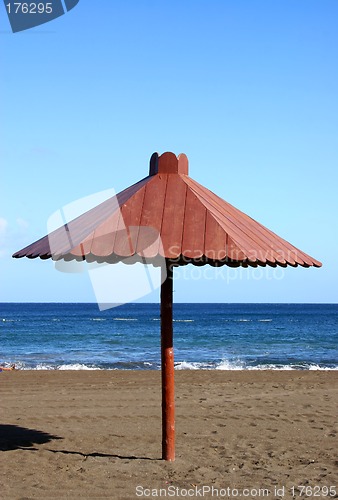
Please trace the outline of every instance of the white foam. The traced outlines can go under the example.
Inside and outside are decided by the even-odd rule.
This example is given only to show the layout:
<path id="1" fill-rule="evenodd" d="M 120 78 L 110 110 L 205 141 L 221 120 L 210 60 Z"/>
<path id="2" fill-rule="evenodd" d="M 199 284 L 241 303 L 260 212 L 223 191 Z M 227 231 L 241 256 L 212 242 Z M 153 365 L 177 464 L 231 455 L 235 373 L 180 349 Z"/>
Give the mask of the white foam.
<path id="1" fill-rule="evenodd" d="M 184 362 L 181 362 L 175 363 L 175 369 L 178 370 L 192 370 L 205 369 L 202 363 L 195 363 L 183 361 Z"/>
<path id="2" fill-rule="evenodd" d="M 114 321 L 138 321 L 138 319 L 136 318 L 113 318 Z"/>
<path id="3" fill-rule="evenodd" d="M 235 361 L 224 360 L 217 364 L 204 363 L 192 362 L 188 362 L 184 361 L 175 363 L 175 370 L 224 370 L 237 371 L 242 370 L 263 371 L 261 370 L 279 371 L 296 370 L 303 371 L 310 370 L 327 371 L 338 370 L 338 366 L 333 368 L 327 367 L 321 367 L 317 364 L 309 365 L 282 365 L 268 364 L 252 366 L 246 366 L 244 362 L 239 360 Z"/>
<path id="4" fill-rule="evenodd" d="M 73 364 L 57 365 L 53 365 L 42 363 L 38 364 L 34 367 L 29 367 L 22 363 L 16 363 L 16 368 L 20 370 L 26 370 L 24 371 L 31 370 L 49 370 L 47 371 L 56 370 L 101 370 L 101 368 L 88 366 L 84 364 L 78 363 Z"/>
<path id="5" fill-rule="evenodd" d="M 311 370 L 323 370 L 325 371 L 338 370 L 338 366 L 333 368 L 325 367 L 321 367 L 317 365 L 310 365 L 308 369 Z"/>
<path id="6" fill-rule="evenodd" d="M 59 370 L 101 370 L 100 368 L 96 367 L 90 367 L 86 365 L 82 364 L 71 364 L 67 365 L 61 365 L 56 368 Z"/>
<path id="7" fill-rule="evenodd" d="M 31 368 L 24 366 L 20 369 L 27 370 L 56 370 L 57 368 L 55 366 L 43 364 L 38 364 L 35 368 Z"/>
<path id="8" fill-rule="evenodd" d="M 244 364 L 239 361 L 237 362 L 232 362 L 225 360 L 222 361 L 222 362 L 217 365 L 216 365 L 215 369 L 218 370 L 241 370 L 245 369 L 245 368 Z"/>

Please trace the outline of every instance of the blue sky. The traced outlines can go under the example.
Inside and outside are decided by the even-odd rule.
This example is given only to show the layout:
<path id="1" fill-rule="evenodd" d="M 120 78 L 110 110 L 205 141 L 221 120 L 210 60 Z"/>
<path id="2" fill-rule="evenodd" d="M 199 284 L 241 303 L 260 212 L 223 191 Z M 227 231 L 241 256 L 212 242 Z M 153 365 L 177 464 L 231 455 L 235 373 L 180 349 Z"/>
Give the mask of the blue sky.
<path id="1" fill-rule="evenodd" d="M 88 274 L 67 274 L 56 271 L 51 262 L 12 259 L 10 254 L 47 233 L 48 217 L 58 209 L 77 199 L 111 188 L 118 191 L 147 175 L 149 157 L 155 151 L 185 152 L 189 158 L 191 176 L 301 249 L 324 263 L 321 269 L 287 269 L 276 275 L 272 269 L 240 272 L 224 269 L 223 275 L 195 275 L 192 266 L 178 272 L 175 284 L 175 301 L 184 302 L 338 302 L 337 242 L 338 182 L 338 4 L 336 0 L 312 1 L 223 0 L 147 1 L 80 0 L 79 4 L 67 14 L 43 26 L 15 34 L 11 32 L 5 9 L 0 9 L 1 102 L 0 301 L 95 301 Z M 158 301 L 157 291 L 141 300 Z"/>

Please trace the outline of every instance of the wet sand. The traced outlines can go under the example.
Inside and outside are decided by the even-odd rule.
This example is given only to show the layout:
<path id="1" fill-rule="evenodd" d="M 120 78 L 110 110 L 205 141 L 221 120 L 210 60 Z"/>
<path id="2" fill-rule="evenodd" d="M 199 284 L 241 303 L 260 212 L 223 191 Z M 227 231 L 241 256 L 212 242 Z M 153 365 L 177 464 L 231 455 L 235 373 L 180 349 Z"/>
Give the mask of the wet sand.
<path id="1" fill-rule="evenodd" d="M 252 498 L 301 498 L 297 486 L 307 486 L 313 497 L 324 497 L 325 487 L 335 486 L 338 494 L 338 371 L 176 371 L 176 461 L 172 463 L 161 461 L 161 405 L 160 372 L 140 371 L 16 371 L 0 373 L 1 396 L 0 447 L 0 499 L 69 499 L 101 499 L 165 498 L 165 493 L 179 493 L 174 498 L 217 498 L 216 492 L 224 498 L 235 498 L 236 494 Z"/>

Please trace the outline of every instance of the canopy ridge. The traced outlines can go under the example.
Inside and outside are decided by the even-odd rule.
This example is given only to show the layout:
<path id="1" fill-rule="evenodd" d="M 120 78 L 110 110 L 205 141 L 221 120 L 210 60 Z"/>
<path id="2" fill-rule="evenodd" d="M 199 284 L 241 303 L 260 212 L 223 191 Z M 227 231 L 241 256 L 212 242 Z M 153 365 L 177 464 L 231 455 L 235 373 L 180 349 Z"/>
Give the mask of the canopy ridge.
<path id="1" fill-rule="evenodd" d="M 240 247 L 244 239 L 242 235 L 247 235 L 252 245 L 259 245 L 262 250 L 266 252 L 269 250 L 266 245 L 269 245 L 270 251 L 274 254 L 274 258 L 269 259 L 267 254 L 267 258 L 272 264 L 275 260 L 280 264 L 288 263 L 292 265 L 298 264 L 303 265 L 317 265 L 319 261 L 316 261 L 277 235 L 255 220 L 223 200 L 219 197 L 190 178 L 184 181 L 189 183 L 198 197 L 218 218 L 219 223 L 222 224 L 225 230 L 233 233 L 234 238 L 238 237 L 237 243 Z M 285 252 L 287 255 L 287 261 L 281 254 Z M 247 254 L 247 249 L 242 248 Z M 215 213 L 216 209 L 217 215 Z"/>

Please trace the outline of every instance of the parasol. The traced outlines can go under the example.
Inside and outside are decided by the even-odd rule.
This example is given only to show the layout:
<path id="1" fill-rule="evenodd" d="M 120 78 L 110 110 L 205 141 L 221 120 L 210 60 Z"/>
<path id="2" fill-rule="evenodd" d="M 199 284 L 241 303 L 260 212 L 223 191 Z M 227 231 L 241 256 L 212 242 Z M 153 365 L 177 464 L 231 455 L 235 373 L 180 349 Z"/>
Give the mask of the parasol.
<path id="1" fill-rule="evenodd" d="M 162 261 L 161 310 L 162 429 L 162 458 L 171 461 L 175 459 L 174 359 L 173 340 L 173 267 L 187 264 L 220 266 L 225 265 L 233 267 L 282 266 L 320 267 L 321 263 L 295 247 L 247 215 L 231 205 L 188 176 L 188 158 L 183 154 L 177 156 L 169 151 L 160 156 L 155 152 L 150 159 L 149 175 L 140 181 L 44 237 L 14 254 L 15 259 L 22 257 L 61 260 L 73 260 L 114 264 L 120 261 L 152 263 L 157 266 Z"/>

